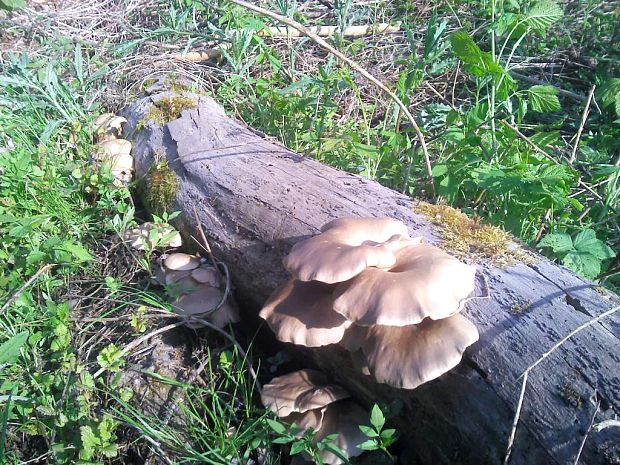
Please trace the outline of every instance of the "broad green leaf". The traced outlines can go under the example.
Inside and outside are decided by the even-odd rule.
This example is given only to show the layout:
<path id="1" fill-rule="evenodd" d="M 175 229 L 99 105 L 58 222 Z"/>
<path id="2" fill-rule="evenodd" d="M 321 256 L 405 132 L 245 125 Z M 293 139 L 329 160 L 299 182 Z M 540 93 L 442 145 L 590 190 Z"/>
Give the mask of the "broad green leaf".
<path id="1" fill-rule="evenodd" d="M 281 423 L 274 420 L 268 419 L 266 421 L 273 431 L 279 434 L 285 434 L 286 432 L 286 427 Z"/>
<path id="2" fill-rule="evenodd" d="M 448 166 L 444 164 L 440 164 L 433 166 L 432 171 L 433 178 L 434 177 L 439 177 L 445 175 L 448 171 Z"/>
<path id="3" fill-rule="evenodd" d="M 81 261 L 89 261 L 93 258 L 90 254 L 82 245 L 69 241 L 65 241 L 62 245 L 62 249 L 70 253 L 76 260 Z"/>
<path id="4" fill-rule="evenodd" d="M 295 441 L 291 446 L 290 455 L 295 455 L 305 450 L 306 446 L 304 442 L 302 441 Z"/>
<path id="5" fill-rule="evenodd" d="M 546 248 L 550 248 L 556 253 L 562 253 L 567 252 L 574 249 L 573 243 L 571 238 L 569 234 L 563 233 L 551 233 L 542 238 L 538 243 L 538 247 Z"/>
<path id="6" fill-rule="evenodd" d="M 557 95 L 558 91 L 555 87 L 547 85 L 536 85 L 528 88 L 528 97 L 529 105 L 533 111 L 541 113 L 555 112 L 561 110 L 561 106 Z"/>
<path id="7" fill-rule="evenodd" d="M 523 20 L 523 24 L 538 32 L 542 32 L 562 18 L 563 14 L 562 8 L 553 0 L 538 0 L 526 14 Z"/>
<path id="8" fill-rule="evenodd" d="M 0 345 L 0 365 L 12 363 L 16 360 L 19 355 L 21 347 L 23 347 L 27 340 L 29 336 L 29 331 L 23 331 L 13 336 L 7 341 Z"/>
<path id="9" fill-rule="evenodd" d="M 370 423 L 375 427 L 377 431 L 380 431 L 383 427 L 385 423 L 385 418 L 379 406 L 375 404 L 371 410 Z"/>
<path id="10" fill-rule="evenodd" d="M 482 60 L 483 51 L 478 46 L 469 35 L 469 34 L 463 31 L 459 31 L 452 34 L 450 40 L 453 52 L 455 56 L 463 61 L 463 62 L 473 64 L 479 64 Z"/>
<path id="11" fill-rule="evenodd" d="M 357 447 L 361 448 L 359 449 L 370 451 L 377 450 L 378 448 L 377 444 L 375 440 L 369 439 L 358 445 Z"/>
<path id="12" fill-rule="evenodd" d="M 566 255 L 562 261 L 563 265 L 583 276 L 590 279 L 596 278 L 601 273 L 601 260 L 589 253 L 573 250 Z"/>
<path id="13" fill-rule="evenodd" d="M 585 229 L 576 236 L 573 242 L 574 246 L 577 251 L 590 253 L 592 255 L 602 261 L 606 259 L 613 258 L 615 255 L 614 251 L 605 243 L 597 238 L 595 230 L 589 229 Z"/>

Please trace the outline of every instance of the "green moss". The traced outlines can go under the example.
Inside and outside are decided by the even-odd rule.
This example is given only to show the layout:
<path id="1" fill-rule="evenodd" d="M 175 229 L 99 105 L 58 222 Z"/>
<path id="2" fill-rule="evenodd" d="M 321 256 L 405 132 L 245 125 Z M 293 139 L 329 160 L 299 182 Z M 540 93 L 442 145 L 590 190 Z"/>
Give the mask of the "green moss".
<path id="1" fill-rule="evenodd" d="M 180 118 L 182 111 L 195 108 L 199 105 L 195 99 L 182 95 L 174 95 L 176 96 L 164 97 L 156 101 L 151 107 L 147 115 L 147 119 L 151 120 L 161 125 L 164 125 L 173 120 Z"/>
<path id="2" fill-rule="evenodd" d="M 459 210 L 444 204 L 431 204 L 421 201 L 414 209 L 424 215 L 427 219 L 440 227 L 444 241 L 443 246 L 457 256 L 488 260 L 501 264 L 507 264 L 516 260 L 527 262 L 532 260 L 531 256 L 514 242 L 514 238 L 508 233 L 500 228 L 482 223 L 479 218 L 471 218 Z"/>
<path id="3" fill-rule="evenodd" d="M 143 188 L 146 206 L 152 214 L 159 216 L 168 211 L 178 192 L 179 182 L 177 175 L 169 166 L 166 160 L 160 157 L 160 160 L 155 162 L 145 176 Z"/>

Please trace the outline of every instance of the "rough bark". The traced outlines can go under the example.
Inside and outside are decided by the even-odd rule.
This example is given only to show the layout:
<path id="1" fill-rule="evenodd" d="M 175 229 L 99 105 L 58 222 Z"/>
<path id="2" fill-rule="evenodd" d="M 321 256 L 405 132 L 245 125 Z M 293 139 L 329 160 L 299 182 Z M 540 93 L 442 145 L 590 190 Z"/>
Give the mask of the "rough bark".
<path id="1" fill-rule="evenodd" d="M 140 99 L 125 112 L 131 128 L 143 122 L 133 135 L 135 163 L 138 177 L 144 176 L 157 157 L 165 157 L 180 179 L 180 185 L 173 209 L 184 213 L 178 226 L 186 233 L 197 234 L 192 212 L 195 207 L 217 257 L 229 264 L 238 300 L 255 313 L 275 287 L 288 278 L 281 261 L 295 242 L 318 232 L 321 225 L 335 218 L 347 216 L 391 216 L 406 222 L 412 234 L 423 235 L 430 243 L 441 243 L 440 233 L 413 209 L 415 201 L 373 182 L 329 167 L 292 152 L 226 115 L 221 107 L 208 98 L 200 97 L 198 109 L 184 111 L 181 117 L 162 127 L 145 119 L 151 105 L 164 93 Z M 402 406 L 396 422 L 415 452 L 415 464 L 496 464 L 502 462 L 519 393 L 518 376 L 559 339 L 588 320 L 618 304 L 618 300 L 565 269 L 541 257 L 536 264 L 517 264 L 504 268 L 489 263 L 476 265 L 488 280 L 493 298 L 470 302 L 464 312 L 479 328 L 481 340 L 468 350 L 461 365 L 447 374 L 410 392 L 376 384 L 353 369 L 347 352 L 334 346 L 308 351 L 315 362 L 365 403 L 398 401 Z M 595 392 L 602 405 L 597 421 L 620 414 L 620 319 L 617 314 L 577 334 L 531 373 L 510 464 L 572 464 L 595 409 L 590 399 Z M 589 434 L 579 464 L 620 464 L 620 428 L 610 428 Z"/>

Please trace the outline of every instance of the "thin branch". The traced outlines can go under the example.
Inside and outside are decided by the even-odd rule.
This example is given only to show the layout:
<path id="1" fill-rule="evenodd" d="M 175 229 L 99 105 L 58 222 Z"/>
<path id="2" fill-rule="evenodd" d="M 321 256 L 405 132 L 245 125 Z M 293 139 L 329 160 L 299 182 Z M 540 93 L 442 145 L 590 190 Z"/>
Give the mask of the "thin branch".
<path id="1" fill-rule="evenodd" d="M 582 452 L 588 437 L 593 427 L 595 420 L 596 416 L 600 409 L 600 400 L 597 399 L 595 409 L 591 418 L 591 421 L 581 442 L 573 465 L 578 465 Z M 595 394 L 596 396 L 596 391 Z"/>
<path id="2" fill-rule="evenodd" d="M 586 322 L 573 330 L 555 344 L 536 361 L 526 369 L 518 379 L 523 378 L 520 395 L 517 403 L 517 407 L 513 421 L 513 423 L 504 460 L 504 465 L 508 464 L 519 420 L 529 373 L 556 350 L 578 333 L 620 310 L 620 305 L 613 308 Z"/>
<path id="3" fill-rule="evenodd" d="M 596 86 L 597 85 L 593 85 L 589 93 L 582 116 L 578 130 L 576 134 L 575 140 L 569 162 L 572 165 L 576 159 L 577 153 L 578 148 L 581 136 L 583 130 L 589 113 L 590 107 Z"/>
<path id="4" fill-rule="evenodd" d="M 306 36 L 333 55 L 346 64 L 388 95 L 398 106 L 407 117 L 415 131 L 424 155 L 427 171 L 429 185 L 430 183 L 433 198 L 437 197 L 432 174 L 432 167 L 428 151 L 424 137 L 414 117 L 407 107 L 391 89 L 356 62 L 346 56 L 335 48 L 322 38 L 299 23 L 293 20 L 243 0 L 229 0 L 233 3 L 287 25 Z"/>
<path id="5" fill-rule="evenodd" d="M 0 309 L 0 316 L 4 313 L 12 303 L 16 301 L 25 290 L 29 287 L 44 273 L 48 270 L 57 264 L 47 264 L 41 268 L 8 299 L 3 305 Z"/>

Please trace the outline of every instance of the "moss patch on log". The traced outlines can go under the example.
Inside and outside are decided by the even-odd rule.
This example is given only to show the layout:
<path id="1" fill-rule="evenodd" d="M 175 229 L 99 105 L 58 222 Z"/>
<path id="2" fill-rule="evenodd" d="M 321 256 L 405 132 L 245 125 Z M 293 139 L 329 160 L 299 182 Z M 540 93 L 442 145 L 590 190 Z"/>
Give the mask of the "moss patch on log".
<path id="1" fill-rule="evenodd" d="M 147 207 L 153 215 L 160 216 L 167 211 L 176 197 L 179 187 L 179 181 L 175 172 L 169 167 L 168 162 L 164 159 L 160 159 L 153 164 L 142 181 L 142 186 L 143 198 Z"/>
<path id="2" fill-rule="evenodd" d="M 175 95 L 173 96 L 163 97 L 155 102 L 151 107 L 148 112 L 145 119 L 149 121 L 153 121 L 162 126 L 173 120 L 180 118 L 182 111 L 197 108 L 198 102 L 193 98 L 182 95 Z"/>
<path id="3" fill-rule="evenodd" d="M 413 209 L 423 215 L 430 221 L 439 226 L 444 239 L 443 246 L 457 256 L 472 258 L 476 260 L 489 260 L 497 264 L 508 264 L 515 261 L 532 262 L 533 258 L 528 252 L 519 247 L 514 238 L 509 233 L 498 227 L 484 224 L 477 218 L 471 218 L 459 210 L 444 204 L 432 204 L 421 202 Z"/>

